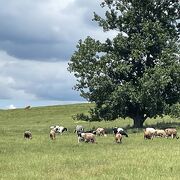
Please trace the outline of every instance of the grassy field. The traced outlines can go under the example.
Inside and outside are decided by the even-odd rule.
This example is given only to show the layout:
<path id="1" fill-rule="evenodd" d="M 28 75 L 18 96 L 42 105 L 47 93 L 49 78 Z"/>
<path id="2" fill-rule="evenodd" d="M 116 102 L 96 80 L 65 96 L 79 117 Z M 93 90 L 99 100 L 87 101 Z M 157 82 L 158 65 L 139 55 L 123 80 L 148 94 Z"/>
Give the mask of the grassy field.
<path id="1" fill-rule="evenodd" d="M 33 108 L 29 110 L 20 109 L 12 110 L 0 110 L 0 179 L 3 180 L 42 180 L 76 180 L 80 179 L 93 180 L 100 179 L 105 180 L 109 179 L 116 180 L 160 180 L 180 180 L 180 140 L 174 139 L 155 138 L 154 140 L 143 140 L 143 129 L 131 129 L 132 121 L 129 119 L 121 119 L 111 122 L 90 122 L 74 121 L 71 117 L 77 113 L 87 113 L 90 104 L 78 104 L 74 105 L 69 105 Z M 110 130 L 113 126 L 117 126 L 126 128 L 129 135 L 128 139 L 124 136 L 122 144 L 118 144 L 114 143 L 114 138 L 111 133 L 106 137 L 96 137 L 98 144 L 90 144 L 82 143 L 78 144 L 76 135 L 72 132 L 77 124 L 81 124 L 87 130 L 93 127 L 104 127 Z M 172 126 L 177 128 L 180 133 L 180 120 L 176 119 L 172 119 L 167 116 L 163 118 L 149 119 L 145 122 L 145 126 L 151 126 L 161 128 Z M 55 141 L 51 141 L 49 137 L 49 126 L 58 124 L 62 125 L 70 129 L 61 136 L 59 135 Z M 24 130 L 32 130 L 33 140 L 24 140 L 23 135 Z"/>

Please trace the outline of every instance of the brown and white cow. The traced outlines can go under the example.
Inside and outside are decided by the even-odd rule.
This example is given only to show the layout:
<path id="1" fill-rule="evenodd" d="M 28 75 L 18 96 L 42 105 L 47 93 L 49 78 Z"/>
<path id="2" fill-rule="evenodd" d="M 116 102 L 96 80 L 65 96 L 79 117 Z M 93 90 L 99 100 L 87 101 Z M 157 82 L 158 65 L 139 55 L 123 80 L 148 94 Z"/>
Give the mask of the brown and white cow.
<path id="1" fill-rule="evenodd" d="M 84 133 L 78 133 L 78 142 L 83 141 L 89 143 L 87 142 L 96 143 L 95 136 L 93 133 L 86 133 L 82 132 Z"/>
<path id="2" fill-rule="evenodd" d="M 115 136 L 115 142 L 118 143 L 122 143 L 122 135 L 120 133 L 116 133 Z"/>

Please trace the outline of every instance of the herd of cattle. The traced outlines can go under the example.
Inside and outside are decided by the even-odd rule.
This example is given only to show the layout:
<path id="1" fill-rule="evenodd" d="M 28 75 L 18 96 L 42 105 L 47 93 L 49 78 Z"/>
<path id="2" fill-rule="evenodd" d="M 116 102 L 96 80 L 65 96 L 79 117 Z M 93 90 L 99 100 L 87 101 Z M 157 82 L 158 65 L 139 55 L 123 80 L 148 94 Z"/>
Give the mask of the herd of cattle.
<path id="1" fill-rule="evenodd" d="M 177 139 L 179 138 L 177 134 L 177 130 L 174 128 L 168 128 L 164 130 L 162 129 L 146 128 L 144 131 L 144 139 L 153 139 L 155 137 L 162 137 L 166 138 L 170 137 L 173 138 L 177 138 Z"/>
<path id="2" fill-rule="evenodd" d="M 83 142 L 87 142 L 96 143 L 96 136 L 107 136 L 106 132 L 104 128 L 98 128 L 95 130 L 91 130 L 85 131 L 83 126 L 79 125 L 77 125 L 74 131 L 77 135 L 78 143 Z M 174 128 L 168 128 L 164 130 L 161 129 L 147 128 L 145 129 L 144 130 L 144 139 L 152 139 L 155 137 L 162 137 L 166 138 L 170 137 L 174 139 L 175 138 L 179 138 L 177 134 L 177 130 Z M 122 141 L 123 136 L 128 137 L 128 135 L 126 131 L 122 128 L 114 127 L 112 130 L 114 135 L 114 139 L 116 143 L 121 143 Z M 62 126 L 61 126 L 55 125 L 57 126 L 51 126 L 50 129 L 49 137 L 53 140 L 57 139 L 56 138 L 56 134 L 63 134 L 63 132 L 68 131 L 68 129 Z M 24 132 L 24 138 L 27 139 L 32 139 L 32 134 L 30 130 Z"/>

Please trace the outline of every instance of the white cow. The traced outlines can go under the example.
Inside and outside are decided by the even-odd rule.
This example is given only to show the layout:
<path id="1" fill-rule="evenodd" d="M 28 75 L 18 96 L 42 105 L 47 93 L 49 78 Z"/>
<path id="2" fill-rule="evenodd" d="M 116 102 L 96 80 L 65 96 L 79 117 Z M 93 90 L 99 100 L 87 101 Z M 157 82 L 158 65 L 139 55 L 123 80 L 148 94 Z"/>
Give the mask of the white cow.
<path id="1" fill-rule="evenodd" d="M 144 132 L 146 132 L 146 134 L 151 134 L 153 140 L 154 136 L 155 138 L 156 133 L 156 129 L 149 127 L 147 128 L 146 128 Z"/>
<path id="2" fill-rule="evenodd" d="M 84 132 L 84 127 L 81 125 L 77 125 L 74 132 L 75 133 L 79 134 L 77 133 L 79 132 Z"/>

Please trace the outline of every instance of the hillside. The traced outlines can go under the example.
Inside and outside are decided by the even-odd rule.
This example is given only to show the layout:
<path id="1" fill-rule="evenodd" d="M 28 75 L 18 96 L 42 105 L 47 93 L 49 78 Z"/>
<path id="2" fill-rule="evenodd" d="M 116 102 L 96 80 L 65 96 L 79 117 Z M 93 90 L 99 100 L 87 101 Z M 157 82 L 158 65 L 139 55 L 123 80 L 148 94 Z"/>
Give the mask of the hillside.
<path id="1" fill-rule="evenodd" d="M 115 121 L 99 122 L 92 122 L 74 121 L 71 117 L 77 113 L 87 113 L 89 108 L 93 104 L 75 104 L 71 105 L 40 107 L 34 108 L 27 110 L 23 109 L 9 110 L 1 110 L 0 113 L 0 171 L 0 179 L 5 180 L 17 180 L 32 179 L 55 180 L 60 179 L 71 180 L 84 179 L 88 180 L 97 179 L 131 179 L 135 180 L 144 179 L 179 179 L 180 173 L 179 139 L 156 138 L 153 140 L 144 140 L 142 129 L 131 129 L 132 121 L 129 119 L 119 119 Z M 110 133 L 113 126 L 125 127 L 129 135 L 129 138 L 124 137 L 121 144 L 114 143 L 114 135 L 108 133 L 107 137 L 96 137 L 97 144 L 81 143 L 77 144 L 77 135 L 73 133 L 74 129 L 77 124 L 83 125 L 86 130 L 98 127 L 104 127 L 108 129 Z M 145 125 L 158 127 L 163 126 L 178 126 L 180 121 L 165 117 L 162 119 L 149 119 Z M 68 128 L 68 132 L 65 132 L 62 136 L 59 134 L 53 142 L 49 137 L 50 126 L 56 124 L 62 125 Z M 23 137 L 23 132 L 29 129 L 32 133 L 32 140 L 25 140 Z"/>
<path id="2" fill-rule="evenodd" d="M 79 113 L 89 114 L 88 113 L 89 109 L 94 106 L 92 105 L 94 104 L 87 103 L 82 103 L 84 104 L 61 105 L 57 106 L 35 107 L 30 108 L 32 109 L 27 110 L 23 109 L 5 110 L 0 110 L 0 126 L 2 129 L 7 128 L 6 126 L 13 128 L 18 127 L 20 126 L 22 130 L 28 129 L 35 130 L 39 129 L 44 130 L 49 130 L 49 126 L 58 124 L 64 126 L 73 131 L 75 126 L 78 124 L 82 124 L 88 129 L 93 127 L 97 127 L 101 126 L 103 127 L 110 128 L 114 126 L 117 126 L 131 129 L 132 123 L 133 123 L 131 119 L 127 118 L 125 120 L 120 118 L 114 121 L 90 122 L 81 121 L 77 121 L 73 120 L 73 116 L 74 116 Z M 161 128 L 167 126 L 178 127 L 178 126 L 180 122 L 178 119 L 173 119 L 167 116 L 163 117 L 165 118 L 150 119 L 146 119 L 148 120 L 144 123 L 144 126 L 157 126 Z"/>

